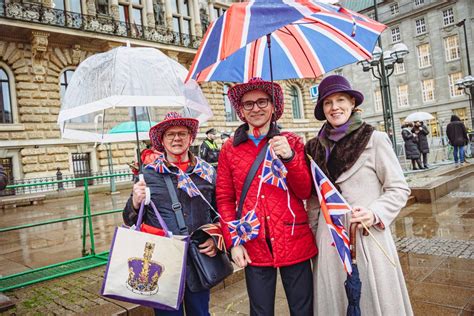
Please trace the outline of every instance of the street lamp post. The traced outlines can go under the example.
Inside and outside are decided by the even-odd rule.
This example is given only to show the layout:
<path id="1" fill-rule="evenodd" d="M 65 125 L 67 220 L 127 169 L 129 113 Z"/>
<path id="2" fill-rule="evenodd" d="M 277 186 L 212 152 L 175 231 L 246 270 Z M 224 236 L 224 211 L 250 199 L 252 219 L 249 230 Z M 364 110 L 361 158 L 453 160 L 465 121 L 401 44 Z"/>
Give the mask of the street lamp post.
<path id="1" fill-rule="evenodd" d="M 395 152 L 397 153 L 396 137 L 394 127 L 394 120 L 393 111 L 390 93 L 389 77 L 394 73 L 394 65 L 397 63 L 403 63 L 403 57 L 409 53 L 406 45 L 402 43 L 398 43 L 393 47 L 393 51 L 384 51 L 378 46 L 374 49 L 371 60 L 365 60 L 358 63 L 362 66 L 362 70 L 365 72 L 371 71 L 373 76 L 379 80 L 382 95 L 383 111 L 383 115 L 386 133 L 389 135 Z"/>
<path id="2" fill-rule="evenodd" d="M 467 65 L 468 71 L 468 75 L 462 79 L 456 82 L 456 86 L 460 89 L 464 89 L 464 91 L 469 97 L 470 110 L 471 122 L 471 129 L 474 129 L 474 120 L 473 116 L 474 102 L 474 77 L 472 76 L 469 51 L 467 36 L 465 21 L 466 23 L 466 19 L 465 19 L 455 25 L 459 27 L 463 26 L 466 55 Z"/>

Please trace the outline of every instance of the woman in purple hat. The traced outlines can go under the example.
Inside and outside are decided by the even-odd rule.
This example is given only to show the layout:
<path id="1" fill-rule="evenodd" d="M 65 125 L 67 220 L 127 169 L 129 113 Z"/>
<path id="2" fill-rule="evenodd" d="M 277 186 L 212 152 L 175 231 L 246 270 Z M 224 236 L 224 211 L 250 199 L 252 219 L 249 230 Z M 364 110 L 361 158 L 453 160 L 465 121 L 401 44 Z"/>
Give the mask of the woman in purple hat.
<path id="1" fill-rule="evenodd" d="M 219 157 L 216 196 L 219 213 L 222 217 L 223 233 L 226 246 L 230 249 L 234 262 L 240 267 L 245 268 L 246 282 L 249 298 L 251 315 L 274 315 L 275 293 L 278 268 L 283 283 L 291 315 L 305 316 L 313 314 L 313 291 L 311 264 L 310 260 L 317 252 L 313 235 L 309 226 L 308 219 L 303 200 L 311 196 L 311 180 L 309 171 L 305 162 L 304 147 L 300 137 L 290 132 L 280 132 L 276 121 L 283 115 L 283 92 L 278 84 L 255 78 L 246 83 L 236 85 L 229 90 L 228 96 L 240 119 L 244 122 L 223 146 Z M 260 181 L 264 164 L 268 165 L 269 161 L 259 162 L 258 157 L 261 153 L 265 154 L 267 143 L 273 150 L 280 160 L 272 159 L 271 163 L 272 173 L 286 167 L 286 183 L 288 190 Z M 230 221 L 236 221 L 238 205 L 242 206 L 241 216 L 245 218 L 254 214 L 255 216 L 246 227 L 237 226 L 233 235 L 226 229 Z M 232 242 L 240 239 L 245 240 L 249 236 L 257 236 L 243 244 Z M 255 164 L 256 171 L 252 176 L 251 169 Z M 247 185 L 248 191 L 244 193 Z"/>
<path id="2" fill-rule="evenodd" d="M 343 76 L 333 75 L 322 80 L 319 86 L 319 95 L 314 113 L 317 120 L 325 121 L 318 135 L 306 144 L 305 149 L 340 192 L 354 211 L 345 216 L 344 225 L 348 231 L 351 223 L 364 223 L 396 264 L 394 267 L 371 238 L 362 234 L 362 225 L 358 225 L 359 229 L 356 235 L 357 264 L 362 284 L 362 290 L 360 304 L 362 315 L 413 315 L 405 282 L 398 258 L 396 247 L 389 227 L 405 205 L 410 193 L 401 168 L 387 135 L 382 132 L 375 131 L 373 127 L 363 121 L 360 112 L 355 108 L 363 102 L 364 97 L 360 92 L 352 89 L 349 82 Z M 319 205 L 317 197 L 313 197 L 308 203 L 310 218 L 314 227 L 319 253 L 315 261 L 314 278 L 314 315 L 345 315 L 348 303 L 344 285 L 347 275 L 343 268 L 323 216 L 319 216 Z"/>

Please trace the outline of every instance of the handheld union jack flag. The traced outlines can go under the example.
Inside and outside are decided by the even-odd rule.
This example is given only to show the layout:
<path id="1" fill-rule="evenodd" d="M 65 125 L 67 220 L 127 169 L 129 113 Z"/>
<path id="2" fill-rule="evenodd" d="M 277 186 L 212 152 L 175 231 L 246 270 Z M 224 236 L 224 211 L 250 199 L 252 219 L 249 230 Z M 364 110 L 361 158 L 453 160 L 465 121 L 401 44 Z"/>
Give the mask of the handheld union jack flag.
<path id="1" fill-rule="evenodd" d="M 342 222 L 342 218 L 347 212 L 351 211 L 351 207 L 349 205 L 338 191 L 314 161 L 311 158 L 311 171 L 318 196 L 322 213 L 326 222 L 334 243 L 336 249 L 346 272 L 350 275 L 352 274 L 352 270 L 350 248 L 349 236 Z"/>
<path id="2" fill-rule="evenodd" d="M 267 183 L 278 187 L 287 191 L 286 176 L 288 172 L 282 161 L 278 158 L 271 146 L 269 146 L 266 153 L 261 176 L 261 180 L 263 183 Z"/>
<path id="3" fill-rule="evenodd" d="M 232 246 L 234 247 L 245 243 L 256 238 L 258 235 L 260 227 L 260 223 L 256 214 L 255 211 L 250 211 L 242 218 L 237 220 L 231 221 L 227 223 L 230 234 L 232 241 Z"/>
<path id="4" fill-rule="evenodd" d="M 214 223 L 216 224 L 209 223 L 211 224 L 206 224 L 200 227 L 203 231 L 212 237 L 213 237 L 216 243 L 216 247 L 221 251 L 224 252 L 225 250 L 225 245 L 224 240 L 221 229 L 220 223 Z"/>
<path id="5" fill-rule="evenodd" d="M 163 159 L 161 158 L 160 158 L 156 160 L 152 163 L 147 165 L 146 168 L 154 169 L 156 172 L 161 173 L 171 173 L 171 172 L 167 166 L 165 164 Z"/>

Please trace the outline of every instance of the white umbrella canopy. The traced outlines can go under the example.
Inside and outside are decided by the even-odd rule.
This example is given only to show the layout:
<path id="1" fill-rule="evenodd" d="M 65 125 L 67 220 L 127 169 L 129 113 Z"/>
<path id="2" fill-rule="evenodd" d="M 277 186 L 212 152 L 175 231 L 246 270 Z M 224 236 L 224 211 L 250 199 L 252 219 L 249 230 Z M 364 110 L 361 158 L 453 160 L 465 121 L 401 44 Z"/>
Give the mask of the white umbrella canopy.
<path id="1" fill-rule="evenodd" d="M 425 112 L 416 112 L 408 115 L 405 120 L 407 122 L 426 121 L 433 119 L 434 119 L 434 116 L 429 113 Z"/>
<path id="2" fill-rule="evenodd" d="M 146 48 L 119 47 L 104 53 L 93 55 L 82 62 L 76 70 L 66 91 L 62 104 L 58 119 L 63 138 L 104 143 L 136 140 L 136 135 L 134 130 L 129 133 L 109 133 L 113 128 L 122 123 L 136 120 L 141 121 L 158 122 L 162 120 L 167 112 L 172 111 L 180 112 L 184 117 L 190 117 L 198 119 L 201 123 L 206 121 L 212 116 L 212 112 L 207 101 L 196 81 L 184 82 L 187 72 L 186 68 L 156 49 Z M 139 131 L 138 135 L 139 139 L 148 139 L 148 133 Z"/>

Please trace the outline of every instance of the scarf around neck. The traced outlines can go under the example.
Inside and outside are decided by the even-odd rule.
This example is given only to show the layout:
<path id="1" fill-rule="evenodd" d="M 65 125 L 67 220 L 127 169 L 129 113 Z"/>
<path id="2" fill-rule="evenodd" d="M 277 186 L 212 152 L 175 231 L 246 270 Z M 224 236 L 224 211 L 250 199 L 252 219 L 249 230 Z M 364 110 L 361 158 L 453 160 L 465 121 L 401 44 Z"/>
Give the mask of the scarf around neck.
<path id="1" fill-rule="evenodd" d="M 324 125 L 319 133 L 318 138 L 325 150 L 326 163 L 328 161 L 331 151 L 336 143 L 362 126 L 363 122 L 360 112 L 353 112 L 347 122 L 342 125 L 338 127 L 332 127 L 327 121 Z"/>

